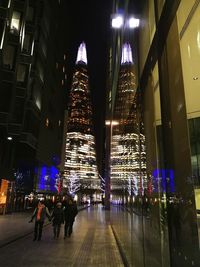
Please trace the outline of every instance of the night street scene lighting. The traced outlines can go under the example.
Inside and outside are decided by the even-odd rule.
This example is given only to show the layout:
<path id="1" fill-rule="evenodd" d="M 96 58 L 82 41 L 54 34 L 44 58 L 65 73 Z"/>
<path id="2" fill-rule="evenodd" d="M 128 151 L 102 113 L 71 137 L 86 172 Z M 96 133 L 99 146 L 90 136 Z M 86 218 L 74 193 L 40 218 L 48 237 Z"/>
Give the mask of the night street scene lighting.
<path id="1" fill-rule="evenodd" d="M 137 18 L 131 17 L 127 19 L 123 19 L 125 18 L 121 15 L 119 14 L 114 14 L 113 16 L 112 14 L 111 24 L 112 28 L 116 29 L 120 29 L 124 27 L 127 28 L 133 29 L 139 27 L 139 22 L 141 21 Z"/>

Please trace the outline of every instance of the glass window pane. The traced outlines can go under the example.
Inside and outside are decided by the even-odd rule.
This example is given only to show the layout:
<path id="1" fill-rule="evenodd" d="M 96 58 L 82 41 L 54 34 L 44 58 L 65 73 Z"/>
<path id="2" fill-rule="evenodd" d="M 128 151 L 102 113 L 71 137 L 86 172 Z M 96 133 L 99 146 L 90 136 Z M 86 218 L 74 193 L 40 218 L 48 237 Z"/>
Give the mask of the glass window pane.
<path id="1" fill-rule="evenodd" d="M 12 70 L 14 66 L 15 51 L 15 47 L 10 45 L 8 45 L 4 48 L 3 53 L 3 64 L 5 68 Z"/>
<path id="2" fill-rule="evenodd" d="M 14 11 L 12 16 L 10 30 L 11 28 L 11 32 L 15 34 L 18 34 L 20 29 L 20 23 L 21 13 L 16 11 Z"/>
<path id="3" fill-rule="evenodd" d="M 29 21 L 33 21 L 34 17 L 34 8 L 30 6 L 29 5 L 27 12 L 26 20 Z"/>
<path id="4" fill-rule="evenodd" d="M 25 82 L 26 76 L 27 66 L 23 64 L 19 64 L 18 66 L 17 73 L 17 81 L 20 82 Z"/>

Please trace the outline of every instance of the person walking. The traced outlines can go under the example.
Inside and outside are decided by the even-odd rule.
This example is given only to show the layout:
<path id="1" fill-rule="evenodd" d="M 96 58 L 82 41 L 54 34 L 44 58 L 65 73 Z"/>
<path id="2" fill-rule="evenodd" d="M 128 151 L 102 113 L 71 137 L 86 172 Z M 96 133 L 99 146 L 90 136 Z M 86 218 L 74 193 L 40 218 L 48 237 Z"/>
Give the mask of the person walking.
<path id="1" fill-rule="evenodd" d="M 64 235 L 64 240 L 67 236 L 70 237 L 73 231 L 73 224 L 75 220 L 75 218 L 78 213 L 77 205 L 75 201 L 74 201 L 72 197 L 68 197 L 67 201 L 66 202 L 66 206 L 64 208 L 64 218 L 65 222 Z"/>
<path id="2" fill-rule="evenodd" d="M 43 227 L 45 221 L 46 215 L 48 218 L 50 222 L 51 220 L 51 216 L 47 207 L 45 206 L 43 201 L 39 201 L 37 206 L 34 211 L 31 220 L 28 222 L 32 222 L 35 217 L 34 235 L 34 237 L 33 241 L 37 240 L 39 241 L 41 240 Z"/>
<path id="3" fill-rule="evenodd" d="M 56 205 L 55 209 L 54 209 L 51 217 L 52 219 L 53 227 L 54 239 L 59 238 L 61 225 L 62 224 L 64 223 L 64 213 L 62 207 L 62 203 L 60 202 L 59 201 Z"/>

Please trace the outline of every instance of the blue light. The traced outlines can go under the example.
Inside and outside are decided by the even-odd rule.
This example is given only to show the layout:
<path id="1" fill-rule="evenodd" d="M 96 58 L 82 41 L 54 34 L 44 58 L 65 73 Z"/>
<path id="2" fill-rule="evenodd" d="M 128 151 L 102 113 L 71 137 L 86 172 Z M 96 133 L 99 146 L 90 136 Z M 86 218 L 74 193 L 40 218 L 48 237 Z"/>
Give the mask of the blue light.
<path id="1" fill-rule="evenodd" d="M 38 170 L 38 180 L 37 189 L 43 191 L 52 192 L 56 192 L 56 186 L 55 188 L 56 179 L 58 175 L 59 172 L 57 168 L 53 166 L 49 167 L 45 166 L 41 166 Z"/>
<path id="2" fill-rule="evenodd" d="M 152 174 L 153 178 L 153 192 L 157 192 L 160 191 L 165 192 L 167 191 L 167 187 L 170 193 L 174 193 L 175 191 L 174 175 L 174 171 L 171 169 L 155 169 Z"/>

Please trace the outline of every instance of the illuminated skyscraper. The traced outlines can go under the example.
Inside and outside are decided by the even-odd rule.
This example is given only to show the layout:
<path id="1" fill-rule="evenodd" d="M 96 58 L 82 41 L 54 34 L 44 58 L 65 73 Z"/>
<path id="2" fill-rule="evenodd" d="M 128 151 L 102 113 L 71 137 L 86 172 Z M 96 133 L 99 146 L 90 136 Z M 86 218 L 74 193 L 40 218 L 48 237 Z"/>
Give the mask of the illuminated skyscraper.
<path id="1" fill-rule="evenodd" d="M 117 123 L 117 125 L 113 127 L 112 143 L 111 148 L 111 190 L 125 190 L 130 195 L 136 195 L 141 192 L 146 185 L 146 173 L 145 171 L 146 167 L 145 162 L 144 135 L 141 134 L 139 124 L 137 109 L 136 84 L 136 75 L 135 66 L 133 62 L 132 53 L 130 44 L 126 43 L 123 46 L 118 85 L 114 113 L 114 119 Z M 142 178 L 139 174 L 141 170 L 144 174 Z"/>
<path id="2" fill-rule="evenodd" d="M 95 190 L 99 188 L 100 184 L 99 180 L 96 161 L 95 142 L 93 131 L 92 114 L 92 108 L 90 98 L 87 67 L 87 59 L 85 42 L 80 44 L 78 51 L 75 70 L 73 77 L 69 103 L 66 139 L 65 153 L 64 174 L 63 187 L 66 187 L 71 194 L 79 191 L 83 192 L 89 189 Z"/>

